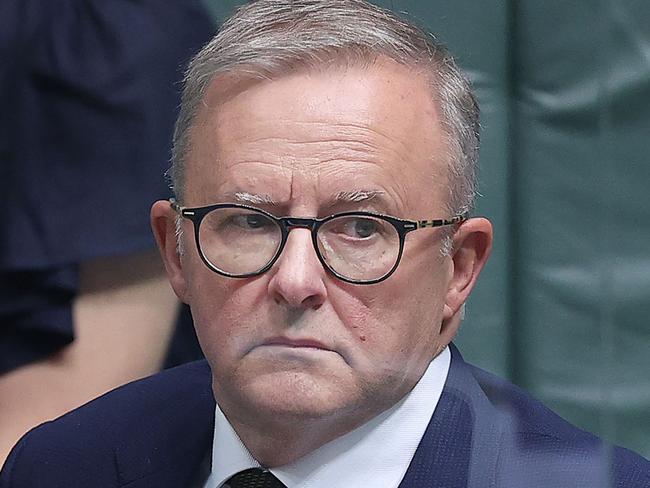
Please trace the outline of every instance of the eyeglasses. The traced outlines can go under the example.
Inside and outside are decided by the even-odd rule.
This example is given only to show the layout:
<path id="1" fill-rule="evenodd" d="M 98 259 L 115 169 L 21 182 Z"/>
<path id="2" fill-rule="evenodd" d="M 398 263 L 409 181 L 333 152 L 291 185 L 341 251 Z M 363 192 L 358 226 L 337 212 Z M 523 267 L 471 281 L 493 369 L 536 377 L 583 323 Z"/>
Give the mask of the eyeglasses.
<path id="1" fill-rule="evenodd" d="M 446 219 L 412 221 L 368 212 L 344 212 L 321 218 L 277 217 L 263 210 L 245 205 L 225 203 L 193 208 L 181 207 L 172 198 L 171 205 L 181 216 L 193 221 L 195 240 L 201 258 L 210 269 L 221 275 L 234 278 L 244 278 L 259 275 L 269 270 L 280 256 L 292 229 L 305 228 L 310 230 L 316 255 L 324 267 L 336 277 L 346 282 L 356 284 L 375 284 L 388 278 L 398 267 L 403 251 L 406 234 L 417 229 L 441 227 L 461 223 L 469 217 L 466 213 Z"/>

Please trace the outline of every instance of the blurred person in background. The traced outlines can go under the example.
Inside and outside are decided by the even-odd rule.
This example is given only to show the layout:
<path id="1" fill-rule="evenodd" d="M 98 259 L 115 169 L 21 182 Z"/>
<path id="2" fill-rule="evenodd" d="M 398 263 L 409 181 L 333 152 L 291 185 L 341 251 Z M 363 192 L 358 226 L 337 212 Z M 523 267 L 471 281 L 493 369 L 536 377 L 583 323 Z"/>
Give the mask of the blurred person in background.
<path id="1" fill-rule="evenodd" d="M 54 418 L 123 383 L 160 370 L 175 328 L 178 304 L 168 284 L 150 234 L 147 215 L 152 201 L 166 197 L 168 190 L 162 174 L 168 164 L 172 129 L 178 105 L 182 68 L 214 30 L 199 0 L 154 1 L 150 0 L 68 0 L 56 2 L 5 0 L 0 5 L 0 178 L 2 182 L 4 209 L 0 225 L 0 465 L 19 437 L 35 425 Z"/>

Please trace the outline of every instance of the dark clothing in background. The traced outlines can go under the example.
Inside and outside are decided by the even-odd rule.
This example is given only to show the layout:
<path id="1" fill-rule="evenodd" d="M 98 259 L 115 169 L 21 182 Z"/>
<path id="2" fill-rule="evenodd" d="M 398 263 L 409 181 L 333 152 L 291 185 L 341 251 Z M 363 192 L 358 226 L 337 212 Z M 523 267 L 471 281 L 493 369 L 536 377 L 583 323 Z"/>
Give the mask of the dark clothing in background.
<path id="1" fill-rule="evenodd" d="M 149 212 L 152 201 L 170 196 L 163 175 L 169 164 L 171 136 L 180 98 L 182 72 L 190 58 L 211 36 L 215 28 L 199 0 L 59 0 L 51 3 L 38 0 L 3 0 L 0 4 L 0 175 L 3 193 L 3 215 L 0 221 L 0 373 L 47 355 L 73 340 L 71 304 L 78 288 L 78 264 L 97 257 L 126 255 L 154 248 L 154 243 L 149 225 Z"/>

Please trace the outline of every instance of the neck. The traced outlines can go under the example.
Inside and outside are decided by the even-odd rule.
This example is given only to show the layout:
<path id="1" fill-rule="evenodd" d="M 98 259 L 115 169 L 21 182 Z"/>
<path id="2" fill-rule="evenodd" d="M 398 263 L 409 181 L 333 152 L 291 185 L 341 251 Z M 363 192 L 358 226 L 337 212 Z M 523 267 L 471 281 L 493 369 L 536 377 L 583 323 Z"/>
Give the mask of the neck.
<path id="1" fill-rule="evenodd" d="M 270 421 L 251 420 L 250 416 L 243 420 L 241 415 L 232 416 L 221 406 L 223 412 L 242 442 L 251 454 L 264 467 L 276 467 L 291 463 L 314 451 L 329 442 L 355 429 L 372 418 L 374 414 L 347 416 L 337 413 L 336 418 L 301 419 L 294 415 L 279 415 Z"/>

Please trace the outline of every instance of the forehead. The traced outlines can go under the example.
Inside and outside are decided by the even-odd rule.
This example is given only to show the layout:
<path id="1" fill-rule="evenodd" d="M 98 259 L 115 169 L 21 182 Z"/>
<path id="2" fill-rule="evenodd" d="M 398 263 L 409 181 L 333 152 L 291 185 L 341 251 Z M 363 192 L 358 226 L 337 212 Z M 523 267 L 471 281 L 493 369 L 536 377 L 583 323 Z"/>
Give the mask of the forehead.
<path id="1" fill-rule="evenodd" d="M 210 86 L 191 132 L 191 145 L 188 161 L 186 195 L 197 204 L 205 204 L 238 192 L 266 195 L 284 204 L 297 199 L 326 200 L 336 194 L 359 191 L 380 192 L 396 209 L 408 207 L 411 200 L 440 206 L 439 197 L 446 183 L 446 151 L 437 109 L 427 79 L 423 74 L 391 61 L 382 61 L 369 66 L 333 66 L 326 69 L 297 71 L 273 80 L 253 80 L 231 74 L 215 78 Z"/>

